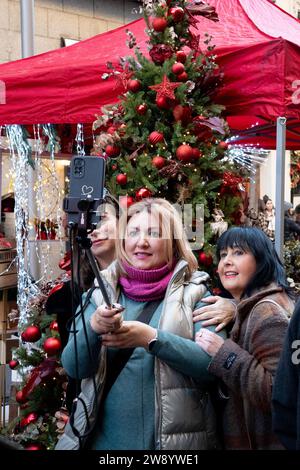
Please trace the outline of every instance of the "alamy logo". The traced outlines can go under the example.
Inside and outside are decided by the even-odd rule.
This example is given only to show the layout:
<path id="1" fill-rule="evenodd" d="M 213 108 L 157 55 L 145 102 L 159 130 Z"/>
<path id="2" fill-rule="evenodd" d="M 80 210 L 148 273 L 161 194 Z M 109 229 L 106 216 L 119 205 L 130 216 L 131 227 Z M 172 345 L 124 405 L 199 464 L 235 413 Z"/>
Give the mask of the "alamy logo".
<path id="1" fill-rule="evenodd" d="M 296 350 L 292 353 L 291 359 L 293 364 L 296 365 L 300 364 L 300 340 L 296 339 L 298 340 L 294 340 L 291 347 L 293 347 L 291 348 Z"/>
<path id="2" fill-rule="evenodd" d="M 6 104 L 6 86 L 4 81 L 0 80 L 0 105 L 2 104 Z"/>
<path id="3" fill-rule="evenodd" d="M 295 91 L 292 95 L 292 103 L 295 104 L 300 104 L 300 80 L 294 80 L 294 82 L 292 84 L 292 88 L 296 90 Z"/>

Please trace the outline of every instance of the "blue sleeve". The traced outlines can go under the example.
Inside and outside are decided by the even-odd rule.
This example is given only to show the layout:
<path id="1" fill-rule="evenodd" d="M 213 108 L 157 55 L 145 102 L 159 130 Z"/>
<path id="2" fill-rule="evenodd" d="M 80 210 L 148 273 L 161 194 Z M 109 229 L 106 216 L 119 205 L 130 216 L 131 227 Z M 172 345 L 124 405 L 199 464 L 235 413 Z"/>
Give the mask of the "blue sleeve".
<path id="1" fill-rule="evenodd" d="M 207 370 L 211 357 L 205 352 L 193 341 L 162 330 L 158 330 L 157 340 L 152 348 L 151 353 L 167 364 L 171 367 L 180 372 L 190 376 L 204 384 L 208 384 L 215 380 L 214 376 Z M 194 324 L 194 335 L 202 328 L 202 322 L 198 322 Z M 226 339 L 226 333 L 224 329 L 216 334 L 223 338 Z M 198 302 L 195 308 L 199 308 L 205 305 L 201 302 Z M 207 328 L 214 332 L 216 326 L 211 326 Z"/>
<path id="2" fill-rule="evenodd" d="M 94 303 L 90 301 L 84 312 L 84 317 L 86 328 L 86 333 L 83 324 L 82 314 L 79 314 L 76 320 L 76 335 L 77 353 L 78 361 L 76 361 L 75 334 L 71 332 L 69 337 L 69 341 L 63 351 L 61 359 L 64 368 L 70 377 L 81 379 L 89 377 L 97 370 L 99 363 L 99 356 L 101 348 L 101 336 L 96 333 L 91 327 L 89 319 L 97 308 Z M 75 370 L 78 366 L 78 372 Z M 77 312 L 79 312 L 80 306 Z M 84 301 L 84 296 L 83 297 L 83 303 Z"/>

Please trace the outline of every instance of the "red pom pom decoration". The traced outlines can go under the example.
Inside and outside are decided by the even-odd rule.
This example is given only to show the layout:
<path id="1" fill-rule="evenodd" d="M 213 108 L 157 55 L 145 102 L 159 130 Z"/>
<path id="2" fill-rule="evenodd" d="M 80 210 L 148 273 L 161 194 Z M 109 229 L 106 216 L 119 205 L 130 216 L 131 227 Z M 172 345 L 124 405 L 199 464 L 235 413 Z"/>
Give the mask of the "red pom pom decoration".
<path id="1" fill-rule="evenodd" d="M 61 346 L 61 341 L 59 338 L 55 337 L 51 337 L 46 339 L 43 345 L 44 351 L 50 356 L 55 355 L 60 351 L 62 344 Z"/>
<path id="2" fill-rule="evenodd" d="M 118 174 L 116 177 L 116 182 L 120 185 L 122 186 L 127 184 L 127 175 L 125 174 Z"/>
<path id="3" fill-rule="evenodd" d="M 144 198 L 148 198 L 152 196 L 152 195 L 151 191 L 146 188 L 141 188 L 141 189 L 137 191 L 135 197 L 136 195 L 136 200 L 138 201 Z"/>
<path id="4" fill-rule="evenodd" d="M 140 115 L 145 115 L 147 111 L 148 107 L 147 104 L 143 103 L 143 104 L 138 105 L 136 108 L 137 113 Z"/>
<path id="5" fill-rule="evenodd" d="M 184 51 L 180 50 L 176 52 L 176 57 L 177 61 L 183 63 L 183 65 L 186 61 L 187 57 Z"/>
<path id="6" fill-rule="evenodd" d="M 184 65 L 180 62 L 175 62 L 172 67 L 172 72 L 177 75 L 182 74 L 185 70 L 185 69 Z"/>
<path id="7" fill-rule="evenodd" d="M 117 157 L 120 153 L 121 148 L 115 145 L 107 145 L 105 149 L 106 154 L 110 157 Z"/>
<path id="8" fill-rule="evenodd" d="M 19 364 L 19 361 L 17 360 L 13 360 L 9 361 L 9 366 L 12 370 L 16 368 Z"/>
<path id="9" fill-rule="evenodd" d="M 121 196 L 119 199 L 120 206 L 123 208 L 129 208 L 135 202 L 133 197 L 129 196 Z"/>
<path id="10" fill-rule="evenodd" d="M 34 342 L 38 341 L 41 337 L 41 331 L 39 327 L 34 325 L 26 328 L 24 332 L 22 332 L 21 337 L 23 341 L 28 342 Z"/>
<path id="11" fill-rule="evenodd" d="M 162 133 L 155 131 L 154 131 L 149 135 L 148 139 L 151 144 L 154 145 L 160 142 L 163 142 L 164 140 L 164 135 Z"/>
<path id="12" fill-rule="evenodd" d="M 180 146 L 179 146 L 176 151 L 176 156 L 178 159 L 179 160 L 183 162 L 191 162 L 193 158 L 193 149 L 190 145 L 184 144 Z"/>
<path id="13" fill-rule="evenodd" d="M 141 88 L 141 83 L 140 81 L 136 79 L 131 79 L 133 80 L 129 80 L 127 86 L 128 90 L 134 93 L 138 92 Z"/>
<path id="14" fill-rule="evenodd" d="M 168 24 L 166 19 L 162 17 L 158 17 L 153 19 L 152 24 L 153 29 L 157 32 L 163 32 L 166 28 Z"/>
<path id="15" fill-rule="evenodd" d="M 158 169 L 159 169 L 163 168 L 166 162 L 166 160 L 162 157 L 158 155 L 159 156 L 155 156 L 152 160 L 152 162 L 153 166 L 154 166 Z"/>

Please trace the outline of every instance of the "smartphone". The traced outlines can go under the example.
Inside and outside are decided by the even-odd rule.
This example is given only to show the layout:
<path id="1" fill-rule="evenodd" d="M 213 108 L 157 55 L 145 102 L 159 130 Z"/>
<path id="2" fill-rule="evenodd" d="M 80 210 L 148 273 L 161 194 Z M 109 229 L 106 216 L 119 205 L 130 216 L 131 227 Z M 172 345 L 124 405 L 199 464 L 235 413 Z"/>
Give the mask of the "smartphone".
<path id="1" fill-rule="evenodd" d="M 63 210 L 68 214 L 68 224 L 77 224 L 83 228 L 90 230 L 94 230 L 97 224 L 100 220 L 100 213 L 99 208 L 103 199 L 105 176 L 105 159 L 100 157 L 88 156 L 78 156 L 76 155 L 72 157 L 70 168 L 70 188 L 68 197 L 64 198 Z M 87 216 L 86 219 L 82 216 L 83 212 Z"/>

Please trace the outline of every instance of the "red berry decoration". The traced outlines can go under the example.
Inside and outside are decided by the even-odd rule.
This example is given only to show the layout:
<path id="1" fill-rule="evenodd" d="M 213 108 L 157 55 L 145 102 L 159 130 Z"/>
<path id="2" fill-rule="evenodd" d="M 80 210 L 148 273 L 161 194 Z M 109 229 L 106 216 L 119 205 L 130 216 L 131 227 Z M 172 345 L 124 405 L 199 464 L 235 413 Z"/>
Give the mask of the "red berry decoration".
<path id="1" fill-rule="evenodd" d="M 19 364 L 19 361 L 17 360 L 13 360 L 9 361 L 9 366 L 12 370 L 16 368 Z"/>
<path id="2" fill-rule="evenodd" d="M 116 182 L 120 185 L 122 186 L 127 184 L 127 175 L 125 174 L 118 174 L 116 177 Z"/>
<path id="3" fill-rule="evenodd" d="M 155 156 L 152 160 L 152 162 L 153 166 L 154 166 L 158 169 L 160 169 L 164 167 L 166 162 L 166 160 L 162 157 L 158 155 L 159 156 Z"/>
<path id="4" fill-rule="evenodd" d="M 228 149 L 228 143 L 224 141 L 222 141 L 218 144 L 218 148 L 225 151 Z"/>
<path id="5" fill-rule="evenodd" d="M 173 18 L 174 22 L 181 22 L 184 17 L 184 12 L 183 8 L 179 7 L 172 7 L 171 9 L 170 7 L 169 13 Z"/>
<path id="6" fill-rule="evenodd" d="M 193 158 L 193 149 L 190 145 L 184 144 L 180 146 L 179 146 L 176 151 L 176 156 L 178 159 L 179 160 L 183 162 L 191 162 Z"/>
<path id="7" fill-rule="evenodd" d="M 57 331 L 58 333 L 59 329 L 58 322 L 55 320 L 51 322 L 49 326 L 50 330 L 53 331 Z"/>
<path id="8" fill-rule="evenodd" d="M 162 109 L 170 109 L 170 100 L 167 98 L 163 96 L 158 96 L 156 99 L 156 103 L 159 108 Z"/>
<path id="9" fill-rule="evenodd" d="M 38 417 L 37 413 L 33 412 L 31 413 L 30 413 L 25 417 L 21 420 L 20 425 L 22 427 L 24 427 L 30 424 L 35 422 L 38 418 Z"/>
<path id="10" fill-rule="evenodd" d="M 183 65 L 186 61 L 187 57 L 184 51 L 180 50 L 176 52 L 176 57 L 177 61 L 183 63 Z"/>
<path id="11" fill-rule="evenodd" d="M 143 104 L 138 105 L 136 108 L 137 113 L 140 115 L 145 115 L 147 111 L 148 107 L 147 104 L 143 103 Z"/>
<path id="12" fill-rule="evenodd" d="M 27 401 L 27 399 L 23 391 L 24 390 L 19 390 L 16 394 L 15 398 L 18 403 L 23 404 Z"/>
<path id="13" fill-rule="evenodd" d="M 55 337 L 51 337 L 46 339 L 43 345 L 44 351 L 50 356 L 55 355 L 60 351 L 62 344 L 61 346 L 61 341 L 59 338 Z"/>
<path id="14" fill-rule="evenodd" d="M 172 67 L 172 72 L 177 75 L 182 74 L 185 70 L 185 69 L 184 65 L 180 62 L 175 62 Z"/>
<path id="15" fill-rule="evenodd" d="M 22 340 L 26 342 L 34 342 L 38 341 L 41 337 L 41 331 L 39 327 L 34 325 L 26 328 L 24 332 L 21 335 Z"/>
<path id="16" fill-rule="evenodd" d="M 133 197 L 129 196 L 121 196 L 119 199 L 120 206 L 123 208 L 129 208 L 135 202 Z"/>
<path id="17" fill-rule="evenodd" d="M 160 142 L 163 142 L 164 140 L 164 135 L 162 133 L 155 131 L 154 131 L 149 135 L 148 139 L 151 144 L 154 145 Z"/>
<path id="18" fill-rule="evenodd" d="M 188 75 L 184 70 L 183 72 L 177 75 L 177 80 L 181 81 L 179 82 L 183 82 L 187 81 L 188 77 Z"/>
<path id="19" fill-rule="evenodd" d="M 136 200 L 138 201 L 144 198 L 150 198 L 152 195 L 151 191 L 146 188 L 141 188 L 141 189 L 137 191 L 135 197 L 136 195 Z"/>
<path id="20" fill-rule="evenodd" d="M 153 29 L 157 32 L 163 32 L 166 28 L 168 24 L 166 19 L 161 17 L 157 17 L 152 21 L 152 25 Z"/>
<path id="21" fill-rule="evenodd" d="M 141 83 L 140 81 L 136 79 L 132 79 L 131 81 L 130 79 L 127 85 L 128 90 L 134 93 L 138 92 L 141 88 Z"/>
<path id="22" fill-rule="evenodd" d="M 200 264 L 204 265 L 204 266 L 208 267 L 212 264 L 213 260 L 211 254 L 207 254 L 203 251 L 199 253 L 199 260 Z"/>
<path id="23" fill-rule="evenodd" d="M 107 145 L 105 149 L 106 154 L 110 157 L 117 157 L 120 153 L 121 148 L 115 145 Z"/>

